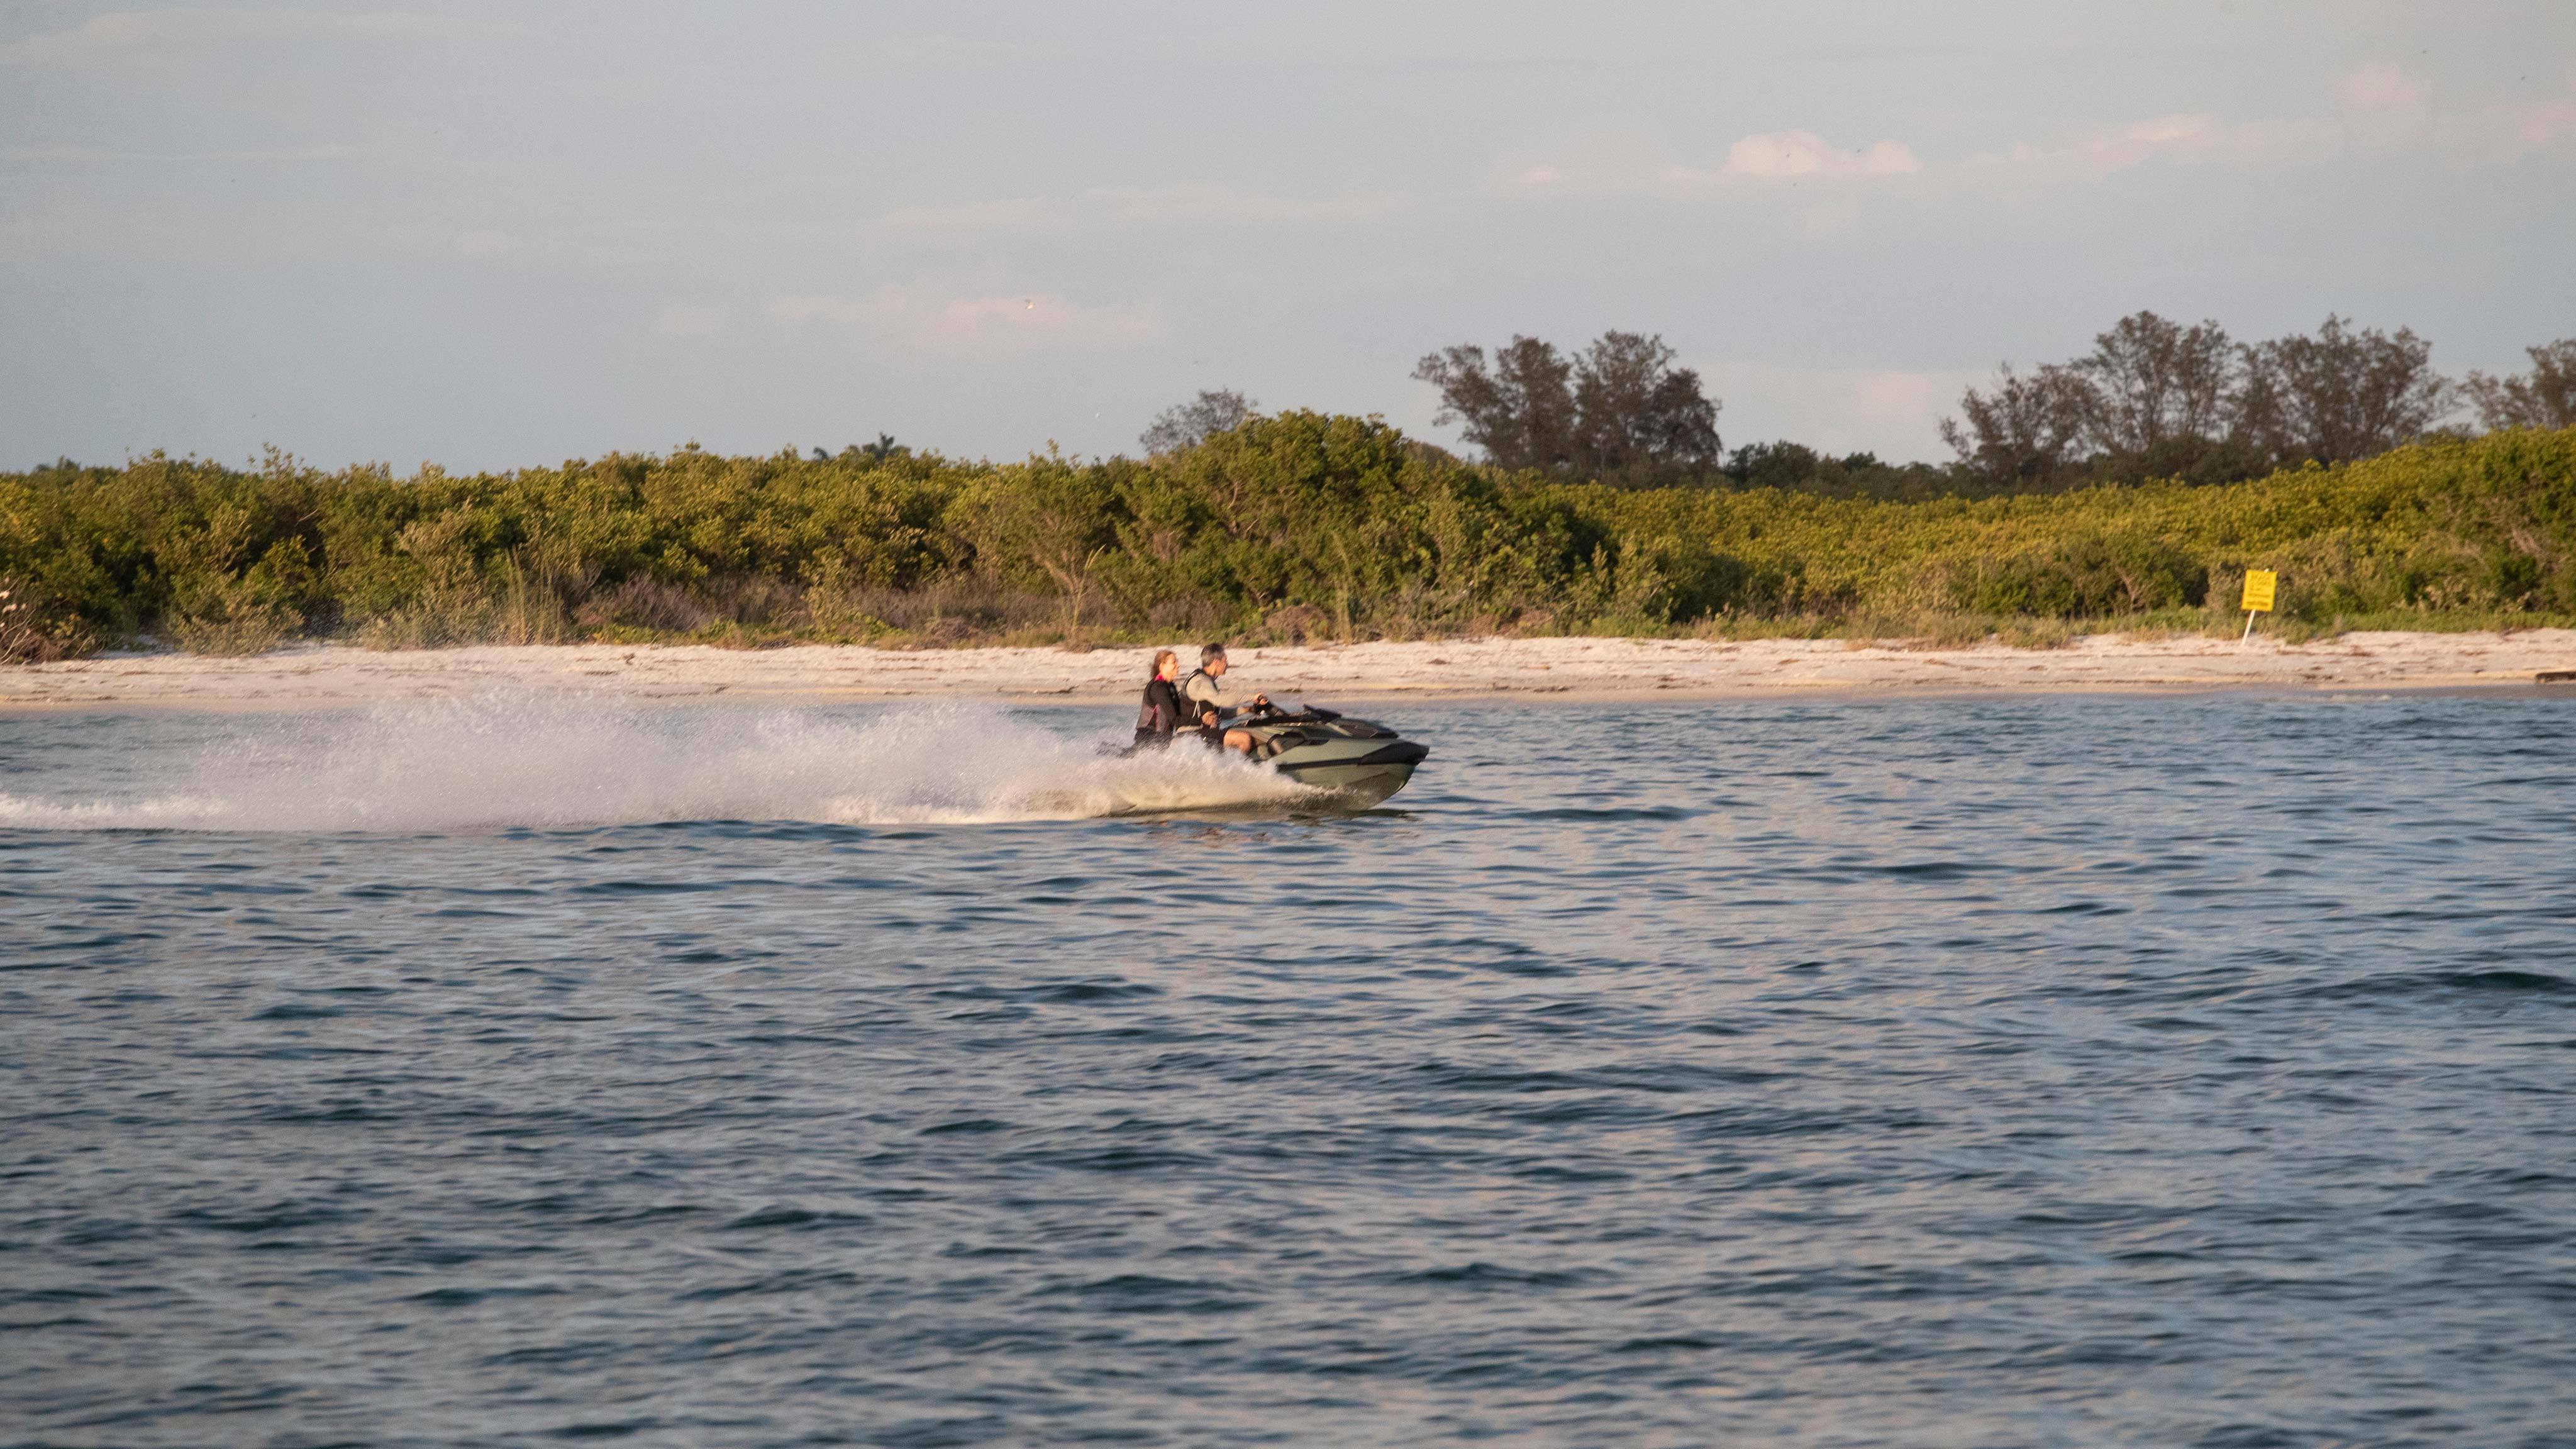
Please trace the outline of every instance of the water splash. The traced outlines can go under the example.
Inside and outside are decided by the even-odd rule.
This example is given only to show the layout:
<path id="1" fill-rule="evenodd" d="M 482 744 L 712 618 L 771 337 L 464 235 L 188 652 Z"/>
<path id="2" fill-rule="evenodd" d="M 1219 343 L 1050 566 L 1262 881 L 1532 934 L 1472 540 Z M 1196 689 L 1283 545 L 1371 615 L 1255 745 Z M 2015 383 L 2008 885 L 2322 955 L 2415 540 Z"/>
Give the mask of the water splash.
<path id="1" fill-rule="evenodd" d="M 907 707 L 864 719 L 805 710 L 615 708 L 543 697 L 499 695 L 377 708 L 365 713 L 229 720 L 197 755 L 147 762 L 119 796 L 79 799 L 0 793 L 0 828 L 400 832 L 739 819 L 864 823 L 977 823 L 1224 808 L 1308 799 L 1315 793 L 1265 769 L 1192 747 L 1128 758 L 1103 753 L 1098 739 L 1068 739 L 994 706 Z"/>

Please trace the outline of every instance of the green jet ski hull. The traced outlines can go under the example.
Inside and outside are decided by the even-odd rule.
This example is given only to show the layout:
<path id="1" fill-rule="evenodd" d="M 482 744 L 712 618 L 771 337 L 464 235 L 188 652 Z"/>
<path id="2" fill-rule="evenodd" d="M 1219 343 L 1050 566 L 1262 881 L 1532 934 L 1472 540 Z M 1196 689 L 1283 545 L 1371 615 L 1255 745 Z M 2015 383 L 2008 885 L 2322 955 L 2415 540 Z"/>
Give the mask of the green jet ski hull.
<path id="1" fill-rule="evenodd" d="M 1289 713 L 1252 714 L 1237 718 L 1230 727 L 1248 731 L 1254 738 L 1252 758 L 1309 787 L 1326 790 L 1355 803 L 1376 804 L 1404 788 L 1428 753 L 1427 746 L 1403 739 L 1392 729 L 1325 709 L 1311 708 Z"/>

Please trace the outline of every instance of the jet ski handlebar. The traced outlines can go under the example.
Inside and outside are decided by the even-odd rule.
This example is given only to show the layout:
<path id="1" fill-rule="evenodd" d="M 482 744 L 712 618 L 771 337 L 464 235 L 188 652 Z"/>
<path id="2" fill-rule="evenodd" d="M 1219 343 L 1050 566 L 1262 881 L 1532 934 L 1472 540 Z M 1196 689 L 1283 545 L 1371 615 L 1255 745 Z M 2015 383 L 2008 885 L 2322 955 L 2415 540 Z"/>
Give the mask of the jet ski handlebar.
<path id="1" fill-rule="evenodd" d="M 1247 710 L 1250 716 L 1265 723 L 1274 723 L 1302 720 L 1328 721 L 1342 718 L 1339 712 L 1317 706 L 1305 705 L 1292 711 L 1265 700 Z"/>

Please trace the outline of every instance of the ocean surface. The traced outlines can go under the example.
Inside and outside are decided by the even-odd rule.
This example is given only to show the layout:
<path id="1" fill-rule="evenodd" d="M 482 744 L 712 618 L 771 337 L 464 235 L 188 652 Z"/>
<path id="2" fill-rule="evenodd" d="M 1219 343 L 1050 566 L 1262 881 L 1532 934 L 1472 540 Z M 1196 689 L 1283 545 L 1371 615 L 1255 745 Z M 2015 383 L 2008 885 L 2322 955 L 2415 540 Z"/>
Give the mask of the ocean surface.
<path id="1" fill-rule="evenodd" d="M 1334 811 L 1230 766 L 1100 759 L 1128 711 L 850 707 L 626 710 L 528 696 L 312 716 L 138 714 L 0 719 L 0 1445 L 1314 1445 L 2576 1445 L 2576 700 L 2526 695 L 1791 700 L 1680 706 L 1389 704 L 1364 711 L 1433 747 L 1415 784 L 1375 811 Z"/>

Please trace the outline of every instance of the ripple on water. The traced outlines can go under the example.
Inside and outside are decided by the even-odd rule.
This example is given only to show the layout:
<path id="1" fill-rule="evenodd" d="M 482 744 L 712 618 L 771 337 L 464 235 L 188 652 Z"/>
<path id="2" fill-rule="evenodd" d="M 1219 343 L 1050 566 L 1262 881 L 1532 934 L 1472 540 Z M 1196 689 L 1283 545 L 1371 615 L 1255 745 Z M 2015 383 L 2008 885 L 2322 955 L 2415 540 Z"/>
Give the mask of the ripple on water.
<path id="1" fill-rule="evenodd" d="M 2576 1060 L 2576 813 L 2561 809 L 2576 701 L 2210 698 L 1386 708 L 1434 756 L 1392 808 L 1356 814 L 1091 819 L 1167 786 L 1096 764 L 1097 713 L 820 709 L 588 714 L 523 700 L 295 722 L 180 716 L 0 720 L 0 752 L 30 764 L 0 789 L 0 1105 L 12 1127 L 0 1209 L 0 1404 L 28 1442 L 1233 1443 L 1695 1443 L 1796 1434 L 1820 1443 L 2559 1443 L 2576 1416 L 2569 1062 Z"/>

